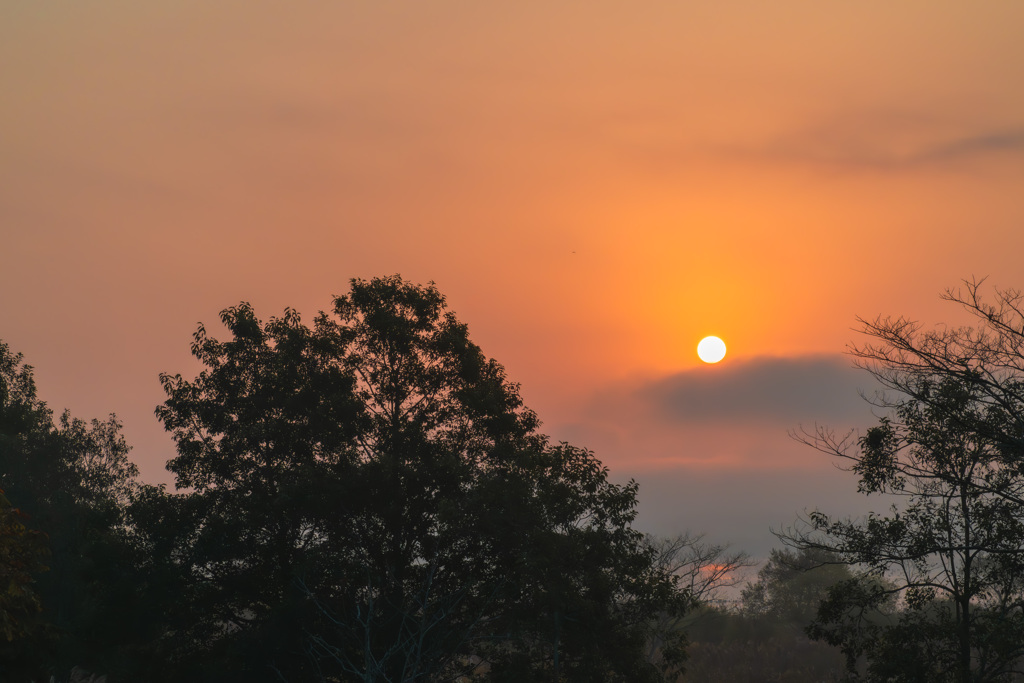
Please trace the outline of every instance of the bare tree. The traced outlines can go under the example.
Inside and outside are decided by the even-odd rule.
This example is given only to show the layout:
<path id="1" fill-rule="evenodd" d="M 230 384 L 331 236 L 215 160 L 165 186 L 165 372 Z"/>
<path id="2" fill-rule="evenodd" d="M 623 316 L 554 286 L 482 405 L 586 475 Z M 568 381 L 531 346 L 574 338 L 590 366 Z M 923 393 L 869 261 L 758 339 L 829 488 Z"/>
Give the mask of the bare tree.
<path id="1" fill-rule="evenodd" d="M 722 589 L 737 586 L 744 578 L 742 570 L 756 565 L 745 551 L 731 550 L 728 544 L 717 544 L 706 540 L 706 534 L 687 531 L 672 537 L 659 538 L 652 536 L 647 536 L 647 543 L 655 552 L 655 564 L 680 579 L 681 587 L 688 590 L 694 602 L 700 604 L 713 603 L 722 600 Z"/>
<path id="2" fill-rule="evenodd" d="M 721 603 L 723 589 L 737 586 L 745 578 L 742 570 L 752 567 L 756 564 L 745 551 L 731 550 L 727 544 L 716 544 L 706 540 L 706 534 L 687 531 L 672 537 L 657 537 L 647 534 L 645 541 L 654 554 L 654 564 L 663 571 L 677 577 L 680 588 L 688 593 L 694 606 Z M 668 637 L 684 627 L 684 622 L 693 616 L 665 613 L 659 614 L 652 626 L 646 654 L 648 661 L 659 662 L 660 652 Z"/>

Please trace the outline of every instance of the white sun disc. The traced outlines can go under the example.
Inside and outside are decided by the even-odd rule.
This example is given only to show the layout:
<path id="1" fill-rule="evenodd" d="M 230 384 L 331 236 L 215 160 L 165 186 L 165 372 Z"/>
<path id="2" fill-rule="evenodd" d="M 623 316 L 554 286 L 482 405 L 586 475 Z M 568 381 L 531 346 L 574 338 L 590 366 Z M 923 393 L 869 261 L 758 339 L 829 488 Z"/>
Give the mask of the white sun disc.
<path id="1" fill-rule="evenodd" d="M 722 360 L 726 354 L 726 346 L 723 340 L 716 336 L 708 336 L 701 340 L 697 347 L 697 353 L 701 360 L 707 363 L 716 363 Z"/>

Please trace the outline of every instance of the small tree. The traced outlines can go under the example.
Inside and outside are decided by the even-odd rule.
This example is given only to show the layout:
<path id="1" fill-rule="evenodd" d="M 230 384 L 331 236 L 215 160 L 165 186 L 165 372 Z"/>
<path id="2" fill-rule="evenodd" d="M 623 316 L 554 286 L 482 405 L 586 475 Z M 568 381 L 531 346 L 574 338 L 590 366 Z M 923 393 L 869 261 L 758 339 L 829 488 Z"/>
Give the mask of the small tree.
<path id="1" fill-rule="evenodd" d="M 723 589 L 735 587 L 743 580 L 743 570 L 755 565 L 754 561 L 743 551 L 730 550 L 728 545 L 708 542 L 705 534 L 686 532 L 675 536 L 661 538 L 648 535 L 644 542 L 654 551 L 654 564 L 664 572 L 674 576 L 689 598 L 693 608 L 682 614 L 677 610 L 662 610 L 652 624 L 646 650 L 647 660 L 671 668 L 672 653 L 671 648 L 674 641 L 681 647 L 681 634 L 685 634 L 704 616 L 716 614 L 715 607 L 721 602 Z"/>
<path id="2" fill-rule="evenodd" d="M 783 626 L 800 633 L 814 618 L 820 603 L 828 594 L 830 587 L 853 578 L 849 568 L 830 552 L 817 549 L 802 549 L 796 552 L 785 549 L 772 549 L 769 559 L 759 570 L 757 580 L 744 586 L 741 598 L 741 613 L 749 617 L 767 620 L 774 625 Z"/>
<path id="3" fill-rule="evenodd" d="M 660 538 L 647 535 L 646 542 L 654 551 L 656 564 L 664 570 L 678 577 L 694 602 L 699 604 L 720 602 L 723 589 L 734 587 L 743 581 L 743 571 L 757 564 L 746 552 L 730 549 L 728 545 L 708 541 L 704 533 L 685 532 L 672 537 Z"/>
<path id="4" fill-rule="evenodd" d="M 132 658 L 129 652 L 146 637 L 149 612 L 140 597 L 145 580 L 139 571 L 139 558 L 130 537 L 128 509 L 138 489 L 135 466 L 127 459 L 128 450 L 115 417 L 87 422 L 65 412 L 57 419 L 36 393 L 32 367 L 0 341 L 0 483 L 11 501 L 31 513 L 31 518 L 21 517 L 18 522 L 29 537 L 46 539 L 48 571 L 37 576 L 31 587 L 41 609 L 38 617 L 43 626 L 33 630 L 30 643 L 1 654 L 11 668 L 21 667 L 27 677 L 64 676 L 75 664 L 110 673 L 120 672 Z"/>

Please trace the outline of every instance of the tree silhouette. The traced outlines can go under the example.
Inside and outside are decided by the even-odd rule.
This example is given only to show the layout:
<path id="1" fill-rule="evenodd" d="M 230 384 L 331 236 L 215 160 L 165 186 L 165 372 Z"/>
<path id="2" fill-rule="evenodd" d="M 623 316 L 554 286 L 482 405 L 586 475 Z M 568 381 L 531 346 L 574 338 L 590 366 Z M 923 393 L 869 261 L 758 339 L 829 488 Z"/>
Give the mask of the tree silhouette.
<path id="1" fill-rule="evenodd" d="M 55 422 L 52 411 L 37 397 L 32 368 L 0 341 L 0 481 L 9 499 L 32 517 L 8 514 L 7 542 L 31 540 L 34 545 L 46 542 L 48 571 L 36 575 L 29 588 L 40 609 L 37 626 L 0 653 L 12 678 L 64 676 L 75 664 L 116 674 L 131 665 L 133 649 L 149 635 L 149 610 L 140 590 L 146 580 L 139 571 L 140 563 L 132 537 L 129 508 L 138 489 L 135 466 L 127 459 L 128 450 L 115 417 L 87 422 L 64 412 Z M 28 589 L 22 578 L 8 586 Z"/>
<path id="2" fill-rule="evenodd" d="M 45 536 L 40 532 L 28 529 L 25 525 L 29 515 L 12 506 L 0 489 L 0 585 L 3 589 L 0 593 L 0 634 L 9 642 L 26 637 L 39 627 L 38 615 L 41 610 L 41 604 L 33 585 L 35 576 L 47 569 L 43 559 L 48 555 Z"/>
<path id="3" fill-rule="evenodd" d="M 194 513 L 194 533 L 183 554 L 193 612 L 192 645 L 203 643 L 204 656 L 252 679 L 407 681 L 447 678 L 485 666 L 494 680 L 649 680 L 657 673 L 641 658 L 646 622 L 661 606 L 680 610 L 685 602 L 672 577 L 658 570 L 631 523 L 635 514 L 636 485 L 611 485 L 605 468 L 587 451 L 566 445 L 552 446 L 537 432 L 538 422 L 498 363 L 484 356 L 433 285 L 416 286 L 396 276 L 352 281 L 350 293 L 335 298 L 333 316 L 321 313 L 308 328 L 293 310 L 262 324 L 248 303 L 227 309 L 220 316 L 232 337 L 223 343 L 198 330 L 191 350 L 206 368 L 194 379 L 162 375 L 167 400 L 156 412 L 177 441 L 179 455 L 169 463 Z"/>
<path id="4" fill-rule="evenodd" d="M 1024 355 L 1024 331 L 1020 293 L 999 290 L 995 306 L 983 303 L 977 282 L 967 282 L 965 292 L 946 292 L 945 299 L 958 303 L 980 320 L 977 327 L 944 328 L 921 334 L 919 326 L 903 318 L 864 322 L 864 332 L 874 341 L 851 349 L 854 358 L 890 391 L 871 400 L 888 413 L 861 437 L 837 436 L 825 427 L 801 437 L 804 442 L 844 461 L 859 478 L 859 490 L 867 494 L 883 493 L 898 500 L 885 515 L 873 513 L 863 520 L 838 520 L 816 510 L 785 538 L 796 547 L 827 549 L 893 583 L 850 582 L 837 587 L 823 606 L 813 633 L 844 648 L 852 668 L 858 656 L 866 657 L 871 680 L 999 681 L 1018 669 L 1024 650 L 1024 594 L 1020 578 L 1024 569 L 1024 453 L 1021 428 L 1024 423 Z M 905 608 L 890 623 L 868 622 L 862 616 L 897 594 Z"/>

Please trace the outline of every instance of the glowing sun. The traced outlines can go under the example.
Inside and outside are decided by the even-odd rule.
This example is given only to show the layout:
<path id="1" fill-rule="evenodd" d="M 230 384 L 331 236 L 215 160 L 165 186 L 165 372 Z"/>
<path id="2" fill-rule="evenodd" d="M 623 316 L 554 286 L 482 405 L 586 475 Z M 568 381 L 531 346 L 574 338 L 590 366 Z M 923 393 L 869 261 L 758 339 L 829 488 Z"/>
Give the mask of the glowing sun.
<path id="1" fill-rule="evenodd" d="M 697 353 L 701 360 L 707 363 L 716 363 L 722 360 L 726 354 L 726 346 L 723 340 L 715 336 L 708 336 L 701 340 L 697 347 Z"/>

